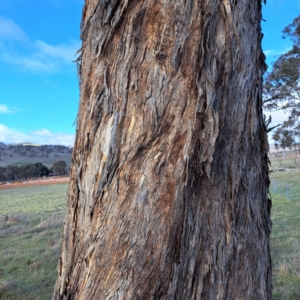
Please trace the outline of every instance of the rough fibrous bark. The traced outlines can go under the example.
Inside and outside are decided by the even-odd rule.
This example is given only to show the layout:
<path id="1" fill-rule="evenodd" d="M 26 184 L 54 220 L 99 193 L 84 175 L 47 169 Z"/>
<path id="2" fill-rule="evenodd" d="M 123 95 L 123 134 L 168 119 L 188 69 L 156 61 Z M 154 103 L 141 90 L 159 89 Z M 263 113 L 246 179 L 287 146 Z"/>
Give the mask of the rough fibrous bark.
<path id="1" fill-rule="evenodd" d="M 266 129 L 262 117 L 262 76 L 265 66 L 261 46 L 261 2 L 257 0 L 188 0 L 184 1 L 140 0 L 85 0 L 81 25 L 82 51 L 79 64 L 81 95 L 76 138 L 72 160 L 69 196 L 58 275 L 53 299 L 256 299 L 271 299 L 271 269 L 269 239 L 271 227 L 270 210 Z"/>

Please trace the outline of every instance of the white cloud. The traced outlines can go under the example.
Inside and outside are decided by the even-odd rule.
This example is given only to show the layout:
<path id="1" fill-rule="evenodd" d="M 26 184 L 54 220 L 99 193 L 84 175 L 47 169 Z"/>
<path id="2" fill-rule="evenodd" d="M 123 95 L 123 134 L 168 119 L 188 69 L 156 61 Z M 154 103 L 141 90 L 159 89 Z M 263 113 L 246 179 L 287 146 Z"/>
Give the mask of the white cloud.
<path id="1" fill-rule="evenodd" d="M 0 53 L 0 59 L 12 65 L 19 66 L 23 70 L 42 73 L 51 73 L 58 72 L 68 65 L 75 71 L 75 65 L 72 63 L 75 59 L 75 54 L 80 47 L 81 44 L 80 41 L 70 40 L 69 43 L 62 44 L 58 45 L 51 45 L 46 43 L 42 41 L 36 41 L 33 45 L 33 50 L 25 55 L 17 54 L 19 53 L 13 55 L 7 52 Z"/>
<path id="2" fill-rule="evenodd" d="M 61 132 L 50 132 L 49 130 L 45 129 L 41 129 L 36 131 L 32 131 L 29 136 L 30 139 L 39 144 L 59 144 L 69 146 L 73 146 L 75 138 L 75 135 L 73 134 Z"/>
<path id="3" fill-rule="evenodd" d="M 22 132 L 13 128 L 10 128 L 3 124 L 0 124 L 0 142 L 3 142 L 7 144 L 16 143 L 28 142 L 32 142 L 38 144 L 57 144 L 69 146 L 73 146 L 75 138 L 75 135 L 73 134 L 62 132 L 52 132 L 46 129 L 42 129 L 34 131 L 27 133 Z"/>
<path id="4" fill-rule="evenodd" d="M 264 52 L 265 56 L 275 55 L 273 54 L 277 51 L 275 50 L 265 50 Z"/>
<path id="5" fill-rule="evenodd" d="M 286 47 L 283 49 L 268 49 L 263 51 L 266 57 L 278 56 L 287 52 L 292 48 L 290 47 Z"/>
<path id="6" fill-rule="evenodd" d="M 81 46 L 81 42 L 78 40 L 71 39 L 65 43 L 56 45 L 52 45 L 42 40 L 30 41 L 24 32 L 16 23 L 9 19 L 4 18 L 0 16 L 0 60 L 12 65 L 18 66 L 21 71 L 29 71 L 43 73 L 51 73 L 69 70 L 75 72 L 76 68 L 74 64 L 72 63 L 76 58 L 75 54 Z M 8 39 L 13 40 L 14 43 L 7 42 Z M 65 67 L 73 67 L 71 68 L 67 68 Z"/>
<path id="7" fill-rule="evenodd" d="M 16 131 L 15 129 L 9 128 L 6 126 L 2 124 L 0 124 L 0 142 L 9 143 L 18 143 L 22 141 L 26 141 L 26 140 L 28 136 L 25 134 L 21 132 Z"/>
<path id="8" fill-rule="evenodd" d="M 33 131 L 32 134 L 38 136 L 46 137 L 47 136 L 52 136 L 52 134 L 49 130 L 45 129 L 40 129 L 42 130 Z"/>
<path id="9" fill-rule="evenodd" d="M 12 39 L 16 40 L 23 41 L 27 39 L 26 35 L 22 29 L 13 21 L 10 19 L 0 16 L 0 39 L 4 39 L 4 38 L 8 39 Z"/>
<path id="10" fill-rule="evenodd" d="M 31 71 L 36 72 L 50 73 L 56 70 L 57 70 L 57 68 L 53 62 L 45 60 L 43 62 L 41 59 L 32 57 L 17 56 L 13 56 L 9 53 L 5 53 L 1 55 L 2 60 L 10 64 L 21 67 L 23 70 L 27 70 Z"/>
<path id="11" fill-rule="evenodd" d="M 51 57 L 64 60 L 65 62 L 69 62 L 69 63 L 75 60 L 75 54 L 80 47 L 81 47 L 81 43 L 80 41 L 76 41 L 71 39 L 68 44 L 62 44 L 54 46 L 46 43 L 42 41 L 38 40 L 35 43 L 37 50 L 37 55 L 41 57 Z"/>
<path id="12" fill-rule="evenodd" d="M 16 109 L 14 108 L 8 107 L 7 105 L 1 104 L 0 105 L 0 113 L 6 114 L 10 114 L 15 112 Z"/>

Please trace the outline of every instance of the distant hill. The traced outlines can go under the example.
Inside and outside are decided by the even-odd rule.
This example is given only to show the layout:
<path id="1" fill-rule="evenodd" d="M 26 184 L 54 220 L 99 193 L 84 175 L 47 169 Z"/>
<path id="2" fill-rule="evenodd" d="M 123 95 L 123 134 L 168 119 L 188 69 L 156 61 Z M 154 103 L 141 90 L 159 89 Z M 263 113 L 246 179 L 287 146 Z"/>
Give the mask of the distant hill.
<path id="1" fill-rule="evenodd" d="M 25 142 L 21 143 L 13 143 L 9 145 L 16 146 L 20 145 L 27 146 L 42 146 L 39 144 L 37 144 L 29 142 Z"/>
<path id="2" fill-rule="evenodd" d="M 18 166 L 30 163 L 30 164 L 40 162 L 49 168 L 56 162 L 61 160 L 66 162 L 69 167 L 70 164 L 72 149 L 73 148 L 61 145 L 39 145 L 28 142 L 17 144 L 9 144 L 7 145 L 1 142 L 0 143 L 0 167 L 5 167 L 9 165 L 16 165 Z"/>

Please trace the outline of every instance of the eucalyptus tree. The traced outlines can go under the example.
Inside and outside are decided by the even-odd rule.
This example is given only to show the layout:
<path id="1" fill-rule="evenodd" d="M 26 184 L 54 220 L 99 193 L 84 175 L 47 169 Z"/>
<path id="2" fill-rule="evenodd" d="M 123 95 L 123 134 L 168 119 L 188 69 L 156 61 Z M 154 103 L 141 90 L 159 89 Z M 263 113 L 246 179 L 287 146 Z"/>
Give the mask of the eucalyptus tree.
<path id="1" fill-rule="evenodd" d="M 68 206 L 64 228 L 62 249 L 53 299 L 271 299 L 271 266 L 269 240 L 271 230 L 268 167 L 268 142 L 262 112 L 262 77 L 265 70 L 264 56 L 261 49 L 261 1 L 198 0 L 171 1 L 85 0 L 81 25 L 82 48 L 78 62 L 81 94 L 76 137 L 72 158 Z"/>
<path id="2" fill-rule="evenodd" d="M 293 43 L 292 48 L 284 54 L 280 55 L 273 65 L 271 72 L 267 73 L 265 77 L 264 88 L 264 110 L 272 112 L 272 111 L 283 110 L 288 112 L 288 119 L 282 124 L 278 124 L 282 127 L 277 128 L 272 137 L 277 145 L 288 145 L 287 147 L 298 145 L 300 126 L 299 127 L 300 105 L 300 15 L 294 19 L 292 23 L 283 29 L 283 39 L 290 38 Z"/>

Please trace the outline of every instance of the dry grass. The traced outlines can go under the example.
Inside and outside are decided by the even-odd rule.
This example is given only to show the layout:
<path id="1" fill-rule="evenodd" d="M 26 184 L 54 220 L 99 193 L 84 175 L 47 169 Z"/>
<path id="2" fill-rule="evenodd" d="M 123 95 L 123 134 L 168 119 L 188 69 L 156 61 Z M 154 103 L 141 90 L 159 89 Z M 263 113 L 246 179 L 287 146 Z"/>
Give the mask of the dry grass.
<path id="1" fill-rule="evenodd" d="M 300 300 L 300 253 L 298 245 L 298 240 L 295 241 L 294 251 L 287 256 L 276 262 L 273 271 L 275 276 L 274 287 L 275 285 L 274 293 L 275 299 L 294 300 Z"/>

